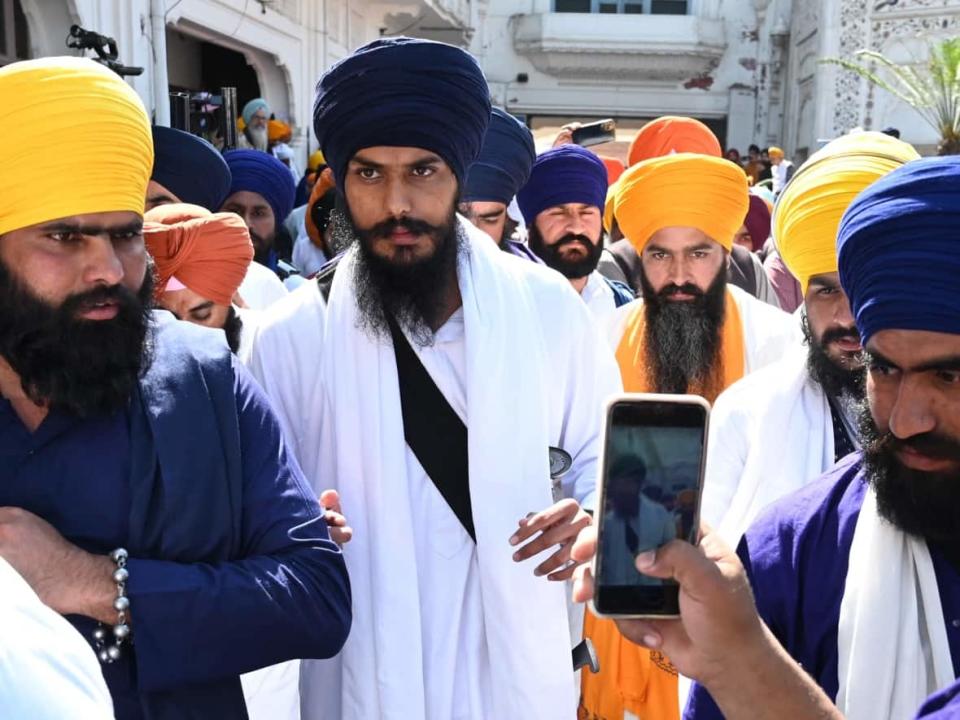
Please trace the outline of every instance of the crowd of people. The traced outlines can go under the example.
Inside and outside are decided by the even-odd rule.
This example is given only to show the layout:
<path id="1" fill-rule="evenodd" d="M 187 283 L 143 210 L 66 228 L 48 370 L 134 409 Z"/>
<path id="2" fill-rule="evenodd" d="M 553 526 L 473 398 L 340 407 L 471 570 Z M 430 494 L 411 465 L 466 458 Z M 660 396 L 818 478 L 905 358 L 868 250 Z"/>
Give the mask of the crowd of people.
<path id="1" fill-rule="evenodd" d="M 621 169 L 562 137 L 538 156 L 528 127 L 492 103 L 477 60 L 459 47 L 394 37 L 363 46 L 324 73 L 317 86 L 312 126 L 320 149 L 301 175 L 265 100 L 252 100 L 242 109 L 242 147 L 222 153 L 200 137 L 151 124 L 140 98 L 119 77 L 89 59 L 45 57 L 0 68 L 0 154 L 0 545 L 0 715 L 12 718 L 201 718 L 478 720 L 492 718 L 619 720 L 960 718 L 960 250 L 949 229 L 960 216 L 960 161 L 925 157 L 891 134 L 857 131 L 832 140 L 796 169 L 771 147 L 771 192 L 760 190 L 760 149 L 742 166 L 702 122 L 671 115 L 640 130 Z M 623 391 L 700 395 L 712 404 L 698 546 L 676 539 L 634 558 L 640 575 L 679 584 L 680 618 L 614 621 L 589 611 L 605 403 Z M 577 661 L 586 646 L 597 662 Z"/>

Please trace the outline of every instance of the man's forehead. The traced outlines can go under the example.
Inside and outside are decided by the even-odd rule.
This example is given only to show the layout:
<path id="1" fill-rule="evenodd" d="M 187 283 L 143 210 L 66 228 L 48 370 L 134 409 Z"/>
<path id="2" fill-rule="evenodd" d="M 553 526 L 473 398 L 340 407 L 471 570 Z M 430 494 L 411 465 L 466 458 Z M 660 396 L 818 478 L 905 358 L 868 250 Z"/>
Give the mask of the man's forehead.
<path id="1" fill-rule="evenodd" d="M 594 205 L 588 203 L 574 202 L 569 203 L 564 203 L 550 207 L 543 211 L 545 213 L 578 212 L 593 210 L 599 213 L 600 209 Z"/>
<path id="2" fill-rule="evenodd" d="M 866 346 L 868 352 L 878 355 L 904 369 L 927 365 L 941 359 L 955 359 L 960 357 L 960 334 L 947 333 L 922 330 L 900 329 L 888 329 L 878 331 L 871 336 Z"/>
<path id="3" fill-rule="evenodd" d="M 56 229 L 67 229 L 95 234 L 107 229 L 138 227 L 142 225 L 142 215 L 131 211 L 112 211 L 110 212 L 81 214 L 54 219 L 37 224 L 27 229 L 37 229 L 49 231 Z"/>
<path id="4" fill-rule="evenodd" d="M 358 150 L 350 160 L 351 164 L 386 165 L 407 165 L 434 162 L 445 164 L 442 158 L 436 153 L 430 150 L 422 148 L 401 146 L 375 146 Z"/>
<path id="5" fill-rule="evenodd" d="M 254 208 L 265 207 L 270 207 L 268 202 L 261 194 L 251 191 L 237 191 L 224 201 L 224 207 L 231 206 L 238 206 Z"/>
<path id="6" fill-rule="evenodd" d="M 715 240 L 699 229 L 691 226 L 671 226 L 658 229 L 650 238 L 648 244 L 670 249 L 676 249 L 698 245 L 715 245 L 720 247 L 720 243 Z"/>
<path id="7" fill-rule="evenodd" d="M 815 275 L 810 277 L 809 282 L 809 286 L 826 287 L 839 287 L 840 283 L 839 272 L 831 272 Z"/>

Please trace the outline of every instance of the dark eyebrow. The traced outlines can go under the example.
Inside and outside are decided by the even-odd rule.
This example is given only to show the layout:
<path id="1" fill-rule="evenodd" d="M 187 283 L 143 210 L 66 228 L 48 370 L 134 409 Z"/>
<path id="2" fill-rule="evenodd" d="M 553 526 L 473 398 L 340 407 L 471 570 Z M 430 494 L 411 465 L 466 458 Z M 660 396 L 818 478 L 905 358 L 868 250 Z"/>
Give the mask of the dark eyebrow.
<path id="1" fill-rule="evenodd" d="M 685 249 L 689 252 L 711 250 L 714 248 L 714 243 L 708 242 L 704 242 Z"/>
<path id="2" fill-rule="evenodd" d="M 949 371 L 960 371 L 960 355 L 949 355 L 943 357 L 931 359 L 910 368 L 906 368 L 907 371 L 914 372 Z M 876 351 L 867 351 L 867 356 L 871 363 L 878 363 L 899 370 L 905 370 Z"/>
<path id="3" fill-rule="evenodd" d="M 59 221 L 41 226 L 41 231 L 48 234 L 53 233 L 64 233 L 94 236 L 103 234 L 142 233 L 143 227 L 142 220 L 136 220 L 124 225 L 108 227 L 91 225 L 84 225 L 80 223 Z"/>
<path id="4" fill-rule="evenodd" d="M 486 213 L 480 214 L 479 213 L 478 217 L 484 219 L 495 219 L 500 217 L 504 214 L 505 210 L 497 210 Z"/>
<path id="5" fill-rule="evenodd" d="M 839 287 L 840 283 L 836 281 L 826 278 L 811 278 L 808 285 L 813 286 L 831 288 Z"/>
<path id="6" fill-rule="evenodd" d="M 189 313 L 194 313 L 202 310 L 206 310 L 212 308 L 214 304 L 214 301 L 205 301 L 189 309 Z"/>
<path id="7" fill-rule="evenodd" d="M 157 195 L 151 196 L 146 200 L 150 203 L 161 203 L 163 202 L 176 203 L 178 200 L 171 195 L 167 194 L 161 194 Z"/>

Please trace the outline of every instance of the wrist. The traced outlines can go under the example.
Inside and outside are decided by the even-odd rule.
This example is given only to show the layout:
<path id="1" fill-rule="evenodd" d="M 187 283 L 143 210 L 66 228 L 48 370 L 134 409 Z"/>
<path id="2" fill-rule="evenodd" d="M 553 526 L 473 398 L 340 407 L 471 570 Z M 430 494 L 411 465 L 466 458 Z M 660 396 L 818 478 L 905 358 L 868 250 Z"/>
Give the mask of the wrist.
<path id="1" fill-rule="evenodd" d="M 113 577 L 116 566 L 115 562 L 108 556 L 87 554 L 87 566 L 85 586 L 86 592 L 80 595 L 82 606 L 77 612 L 92 618 L 104 624 L 115 624 L 117 620 L 117 611 L 114 605 L 117 595 L 117 585 Z"/>
<path id="2" fill-rule="evenodd" d="M 741 635 L 741 641 L 734 646 L 716 663 L 712 672 L 706 673 L 700 681 L 710 692 L 714 698 L 721 698 L 728 695 L 740 696 L 744 693 L 743 677 L 756 677 L 761 669 L 774 667 L 781 661 L 778 642 L 762 621 L 758 621 L 757 627 Z"/>

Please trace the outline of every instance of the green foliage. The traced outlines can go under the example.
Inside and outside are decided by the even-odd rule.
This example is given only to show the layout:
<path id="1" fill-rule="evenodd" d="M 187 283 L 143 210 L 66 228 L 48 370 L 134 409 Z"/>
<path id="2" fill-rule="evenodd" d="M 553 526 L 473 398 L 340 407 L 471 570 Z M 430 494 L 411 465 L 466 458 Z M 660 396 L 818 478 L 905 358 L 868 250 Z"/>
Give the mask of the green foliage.
<path id="1" fill-rule="evenodd" d="M 941 135 L 940 154 L 960 154 L 960 37 L 945 39 L 929 46 L 929 60 L 919 68 L 896 63 L 879 52 L 871 50 L 862 50 L 855 53 L 855 60 L 844 58 L 824 58 L 821 63 L 833 64 L 855 73 L 869 82 L 890 93 L 911 107 Z"/>

